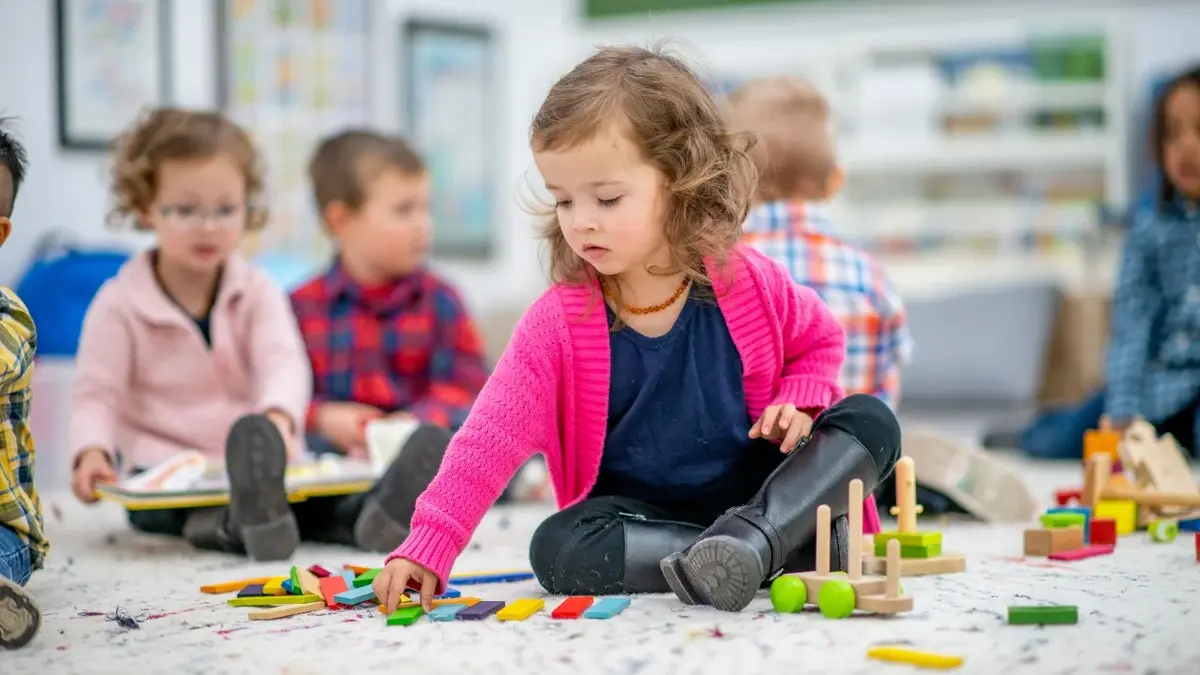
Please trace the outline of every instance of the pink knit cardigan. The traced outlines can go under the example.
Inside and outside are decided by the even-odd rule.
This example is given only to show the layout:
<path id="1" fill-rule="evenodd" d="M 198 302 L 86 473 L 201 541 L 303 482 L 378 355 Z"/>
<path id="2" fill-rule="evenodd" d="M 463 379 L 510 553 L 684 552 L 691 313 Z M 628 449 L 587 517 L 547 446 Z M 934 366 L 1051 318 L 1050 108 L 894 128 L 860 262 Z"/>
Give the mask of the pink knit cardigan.
<path id="1" fill-rule="evenodd" d="M 609 332 L 598 286 L 559 285 L 552 286 L 531 306 L 515 328 L 511 341 L 476 401 L 470 415 L 449 446 L 437 476 L 417 502 L 410 535 L 386 560 L 402 557 L 422 565 L 437 575 L 440 594 L 454 562 L 465 548 L 475 528 L 519 468 L 536 452 L 544 453 L 560 509 L 585 500 L 597 478 L 606 432 L 610 369 Z M 743 363 L 745 400 L 749 419 L 757 419 L 768 405 L 790 403 L 801 409 L 823 410 L 844 396 L 837 380 L 845 349 L 844 329 L 813 290 L 795 284 L 785 269 L 756 251 L 739 245 L 730 255 L 724 269 L 708 265 L 717 299 Z M 864 528 L 869 534 L 880 530 L 873 496 L 865 504 Z"/>

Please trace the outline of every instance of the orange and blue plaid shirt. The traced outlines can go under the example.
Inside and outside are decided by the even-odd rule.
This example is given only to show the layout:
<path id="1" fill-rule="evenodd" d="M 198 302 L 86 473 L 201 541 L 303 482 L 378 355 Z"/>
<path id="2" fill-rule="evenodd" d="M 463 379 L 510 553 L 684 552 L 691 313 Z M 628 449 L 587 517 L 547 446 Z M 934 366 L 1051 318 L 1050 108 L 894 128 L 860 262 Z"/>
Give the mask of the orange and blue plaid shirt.
<path id="1" fill-rule="evenodd" d="M 834 235 L 828 209 L 825 205 L 795 201 L 774 201 L 759 205 L 752 210 L 743 227 L 743 241 L 787 268 L 795 281 L 816 291 L 841 322 L 846 332 L 846 356 L 840 375 L 840 383 L 847 394 L 862 393 L 877 396 L 894 409 L 898 401 L 900 385 L 900 370 L 911 358 L 912 342 L 902 301 L 882 268 L 866 252 Z"/>
<path id="2" fill-rule="evenodd" d="M 8 527 L 30 545 L 31 569 L 41 568 L 49 547 L 44 531 L 44 522 L 40 499 L 34 485 L 35 446 L 28 424 L 36 347 L 36 329 L 32 318 L 24 304 L 10 289 L 0 287 L 0 526 Z"/>

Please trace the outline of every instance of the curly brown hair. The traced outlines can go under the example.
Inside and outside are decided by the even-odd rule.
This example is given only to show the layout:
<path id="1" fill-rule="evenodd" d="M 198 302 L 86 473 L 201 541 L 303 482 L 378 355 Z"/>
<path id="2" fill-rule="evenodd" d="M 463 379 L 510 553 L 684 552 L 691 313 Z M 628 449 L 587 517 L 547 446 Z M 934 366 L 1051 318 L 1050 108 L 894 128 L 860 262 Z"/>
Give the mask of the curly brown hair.
<path id="1" fill-rule="evenodd" d="M 711 288 L 704 260 L 713 259 L 721 268 L 740 237 L 758 174 L 748 154 L 754 138 L 747 133 L 731 133 L 703 83 L 682 59 L 664 52 L 663 48 L 603 47 L 555 83 L 532 121 L 530 136 L 534 153 L 575 148 L 612 123 L 619 123 L 644 158 L 663 174 L 667 205 L 664 233 L 675 269 L 655 273 L 684 273 L 695 283 Z M 554 283 L 587 283 L 596 278 L 596 271 L 569 248 L 552 209 L 542 211 L 549 217 L 541 233 L 550 251 L 550 278 Z M 615 283 L 609 290 L 618 293 Z"/>
<path id="2" fill-rule="evenodd" d="M 256 231 L 265 225 L 269 213 L 261 202 L 264 186 L 262 161 L 248 133 L 220 113 L 191 111 L 177 108 L 163 107 L 149 110 L 115 141 L 112 174 L 112 190 L 114 202 L 107 219 L 110 226 L 118 226 L 132 222 L 135 229 L 146 229 L 140 217 L 152 204 L 157 193 L 159 168 L 164 161 L 205 159 L 224 154 L 237 165 L 244 177 L 247 202 L 247 231 Z"/>

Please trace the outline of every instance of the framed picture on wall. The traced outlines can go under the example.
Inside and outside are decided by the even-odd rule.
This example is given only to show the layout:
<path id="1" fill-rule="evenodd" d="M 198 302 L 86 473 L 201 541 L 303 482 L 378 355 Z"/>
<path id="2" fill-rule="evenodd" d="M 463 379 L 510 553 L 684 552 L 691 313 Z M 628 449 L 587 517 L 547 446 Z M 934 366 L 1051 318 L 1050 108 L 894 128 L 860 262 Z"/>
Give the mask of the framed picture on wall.
<path id="1" fill-rule="evenodd" d="M 492 65 L 496 57 L 492 31 L 485 26 L 410 20 L 403 25 L 401 62 L 404 81 L 402 106 L 406 135 L 422 155 L 429 166 L 432 188 L 433 254 L 446 258 L 488 258 L 493 254 L 495 243 L 494 192 L 497 140 L 496 111 L 499 103 L 495 95 Z"/>
<path id="2" fill-rule="evenodd" d="M 165 36 L 169 28 L 168 3 L 164 0 L 55 0 L 55 37 L 59 142 L 65 149 L 102 150 L 148 106 L 161 105 L 170 99 L 171 53 Z"/>

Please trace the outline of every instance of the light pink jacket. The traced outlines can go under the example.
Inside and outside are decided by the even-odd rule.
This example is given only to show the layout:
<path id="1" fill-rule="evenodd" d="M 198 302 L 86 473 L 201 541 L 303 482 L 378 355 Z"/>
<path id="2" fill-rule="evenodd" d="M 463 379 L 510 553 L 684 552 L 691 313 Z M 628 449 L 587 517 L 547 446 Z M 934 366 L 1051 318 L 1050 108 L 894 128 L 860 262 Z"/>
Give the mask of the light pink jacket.
<path id="1" fill-rule="evenodd" d="M 544 453 L 560 509 L 585 500 L 597 478 L 606 432 L 611 357 L 606 312 L 598 302 L 599 286 L 555 285 L 542 295 L 520 320 L 510 342 L 460 431 L 454 436 L 436 478 L 418 501 L 409 537 L 387 560 L 403 556 L 435 572 L 441 593 L 456 558 L 462 553 L 477 525 L 521 465 L 536 452 Z M 823 410 L 844 396 L 837 379 L 845 351 L 845 330 L 813 290 L 795 284 L 786 270 L 754 250 L 738 245 L 723 273 L 709 266 L 719 305 L 743 364 L 743 380 L 748 419 L 757 419 L 768 405 L 790 403 L 801 409 Z M 873 495 L 864 508 L 864 531 L 880 531 Z"/>
<path id="2" fill-rule="evenodd" d="M 146 468 L 182 450 L 195 449 L 222 460 L 227 431 L 240 415 L 279 409 L 289 414 L 301 429 L 311 393 L 311 370 L 287 296 L 270 278 L 236 255 L 228 261 L 211 314 L 212 349 L 207 346 L 194 321 L 163 292 L 155 277 L 149 251 L 133 257 L 101 288 L 87 311 L 80 340 L 68 436 L 72 457 L 90 446 L 123 453 L 127 468 Z"/>

